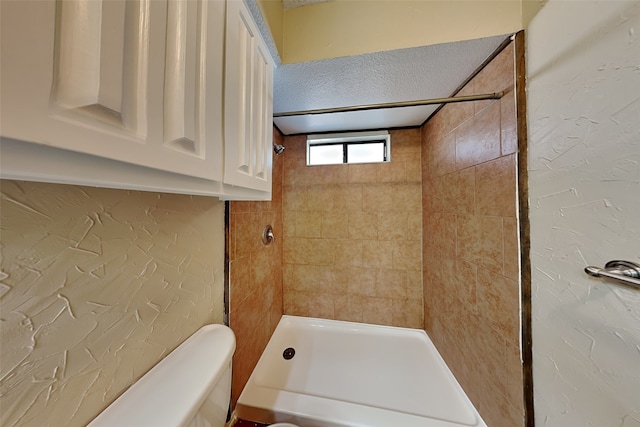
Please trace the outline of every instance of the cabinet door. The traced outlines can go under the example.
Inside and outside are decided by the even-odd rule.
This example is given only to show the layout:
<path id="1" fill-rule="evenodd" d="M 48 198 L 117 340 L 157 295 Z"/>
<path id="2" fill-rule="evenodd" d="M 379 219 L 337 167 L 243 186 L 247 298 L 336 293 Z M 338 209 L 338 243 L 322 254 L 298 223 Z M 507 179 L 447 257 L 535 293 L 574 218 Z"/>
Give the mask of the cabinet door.
<path id="1" fill-rule="evenodd" d="M 229 0 L 227 5 L 225 99 L 225 165 L 224 183 L 264 191 L 271 192 L 273 105 L 273 62 L 253 20 L 242 0 Z"/>
<path id="2" fill-rule="evenodd" d="M 206 179 L 221 180 L 222 138 L 221 115 L 223 40 L 224 6 L 221 2 L 136 0 L 126 1 L 92 0 L 2 2 L 2 70 L 2 136 L 42 144 Z"/>

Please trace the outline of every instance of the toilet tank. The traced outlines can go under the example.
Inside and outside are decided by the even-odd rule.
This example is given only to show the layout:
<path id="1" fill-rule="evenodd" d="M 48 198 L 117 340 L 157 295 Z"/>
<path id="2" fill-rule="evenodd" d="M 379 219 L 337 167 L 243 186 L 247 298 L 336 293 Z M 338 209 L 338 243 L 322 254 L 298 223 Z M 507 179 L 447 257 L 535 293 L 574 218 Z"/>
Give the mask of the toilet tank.
<path id="1" fill-rule="evenodd" d="M 223 325 L 214 324 L 202 327 L 137 381 L 87 426 L 92 427 L 214 427 L 224 427 L 229 407 L 231 383 L 231 362 L 235 347 L 235 337 L 231 329 Z"/>

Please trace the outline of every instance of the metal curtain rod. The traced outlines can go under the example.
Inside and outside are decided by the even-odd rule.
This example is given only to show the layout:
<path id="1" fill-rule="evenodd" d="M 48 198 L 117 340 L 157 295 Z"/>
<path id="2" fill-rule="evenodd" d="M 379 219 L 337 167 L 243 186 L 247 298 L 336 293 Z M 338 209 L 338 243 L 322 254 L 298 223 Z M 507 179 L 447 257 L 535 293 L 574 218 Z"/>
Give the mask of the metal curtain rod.
<path id="1" fill-rule="evenodd" d="M 364 105 L 343 107 L 319 109 L 303 111 L 297 111 L 277 113 L 272 114 L 274 118 L 307 115 L 315 115 L 333 113 L 374 110 L 380 109 L 406 107 L 441 104 L 464 102 L 495 99 L 499 99 L 504 95 L 504 91 L 487 94 L 475 95 L 428 99 L 424 100 L 410 101 L 389 103 Z"/>

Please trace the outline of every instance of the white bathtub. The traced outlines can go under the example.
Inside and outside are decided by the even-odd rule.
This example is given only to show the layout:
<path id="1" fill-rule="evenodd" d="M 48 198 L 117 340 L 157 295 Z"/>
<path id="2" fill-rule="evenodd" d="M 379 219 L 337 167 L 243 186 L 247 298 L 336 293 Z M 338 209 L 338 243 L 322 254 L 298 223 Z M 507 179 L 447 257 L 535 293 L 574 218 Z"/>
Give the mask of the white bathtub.
<path id="1" fill-rule="evenodd" d="M 435 427 L 486 426 L 424 331 L 420 330 L 290 316 L 283 316 L 243 391 L 236 406 L 236 413 L 242 419 L 266 423 L 281 422 L 292 422 L 304 427 L 336 427 L 340 426 L 387 427 Z M 295 356 L 287 361 L 282 354 L 288 348 L 295 348 Z"/>

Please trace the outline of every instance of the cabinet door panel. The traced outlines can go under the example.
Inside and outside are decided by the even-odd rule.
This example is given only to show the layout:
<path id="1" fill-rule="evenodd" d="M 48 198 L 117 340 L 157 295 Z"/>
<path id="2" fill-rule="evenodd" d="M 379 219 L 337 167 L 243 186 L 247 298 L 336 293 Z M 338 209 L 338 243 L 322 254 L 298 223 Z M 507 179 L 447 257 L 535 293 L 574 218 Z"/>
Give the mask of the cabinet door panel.
<path id="1" fill-rule="evenodd" d="M 196 11 L 196 4 L 192 2 L 180 1 L 169 1 L 167 12 L 167 30 L 165 60 L 164 137 L 166 146 L 172 147 L 196 154 L 200 151 L 196 140 L 195 117 L 196 119 L 195 103 L 197 88 L 196 47 L 196 36 L 201 27 Z"/>
<path id="2" fill-rule="evenodd" d="M 255 168 L 254 173 L 255 177 L 266 181 L 270 172 L 272 155 L 272 106 L 273 102 L 272 89 L 272 70 L 270 63 L 269 54 L 264 50 L 262 46 L 257 46 L 255 53 L 254 74 L 254 87 L 257 88 L 253 92 L 251 121 L 254 125 L 252 136 L 257 141 L 265 141 L 262 144 L 258 143 L 255 148 Z"/>
<path id="3" fill-rule="evenodd" d="M 214 180 L 222 179 L 222 78 L 224 6 L 221 2 L 136 0 L 125 1 L 69 0 L 70 1 L 2 2 L 2 136 L 43 144 L 192 176 Z M 182 69 L 177 73 L 164 75 L 173 71 L 175 60 Z M 171 50 L 179 43 L 177 53 Z"/>
<path id="4" fill-rule="evenodd" d="M 54 68 L 52 99 L 52 113 L 67 120 L 75 120 L 127 136 L 145 138 L 147 126 L 147 60 L 149 56 L 149 34 L 143 23 L 149 19 L 149 3 L 145 1 L 127 3 L 118 1 L 67 1 L 58 3 L 58 16 L 54 52 Z M 67 143 L 69 149 L 76 145 L 84 142 L 73 139 Z M 75 148 L 82 152 L 82 146 Z"/>
<path id="5" fill-rule="evenodd" d="M 223 82 L 222 67 L 223 32 L 219 18 L 224 16 L 224 2 L 214 1 L 173 0 L 168 2 L 166 49 L 165 55 L 164 142 L 165 147 L 197 157 L 205 157 L 208 151 L 219 151 L 217 161 L 219 175 L 217 179 L 222 179 L 222 133 L 222 102 Z"/>
<path id="6" fill-rule="evenodd" d="M 225 99 L 225 183 L 263 191 L 271 191 L 272 139 L 273 62 L 245 5 L 239 0 L 229 0 L 227 8 L 227 39 Z"/>

